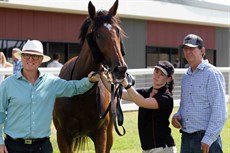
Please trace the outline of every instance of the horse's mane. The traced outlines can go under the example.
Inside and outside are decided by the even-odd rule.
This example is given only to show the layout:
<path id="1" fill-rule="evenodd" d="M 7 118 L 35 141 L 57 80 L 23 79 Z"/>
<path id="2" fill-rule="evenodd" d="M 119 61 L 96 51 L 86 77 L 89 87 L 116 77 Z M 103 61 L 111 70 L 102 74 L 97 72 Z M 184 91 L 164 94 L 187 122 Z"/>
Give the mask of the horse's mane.
<path id="1" fill-rule="evenodd" d="M 98 12 L 97 10 L 96 16 L 94 22 L 94 30 L 97 30 L 102 24 L 107 23 L 108 23 L 114 26 L 119 30 L 119 34 L 121 37 L 125 37 L 126 36 L 123 30 L 119 25 L 120 24 L 120 20 L 118 16 L 112 16 L 108 15 L 108 11 L 104 10 L 99 10 Z M 80 33 L 79 37 L 80 41 L 80 44 L 83 45 L 84 43 L 85 38 L 87 34 L 88 29 L 91 24 L 92 20 L 91 21 L 90 17 L 87 17 L 83 24 L 82 24 Z"/>

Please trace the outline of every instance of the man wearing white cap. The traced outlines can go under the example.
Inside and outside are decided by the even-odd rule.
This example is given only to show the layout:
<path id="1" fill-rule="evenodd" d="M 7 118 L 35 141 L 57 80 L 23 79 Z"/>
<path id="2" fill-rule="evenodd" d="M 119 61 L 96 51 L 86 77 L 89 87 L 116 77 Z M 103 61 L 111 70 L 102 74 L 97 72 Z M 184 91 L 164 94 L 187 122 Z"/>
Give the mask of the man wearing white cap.
<path id="1" fill-rule="evenodd" d="M 208 60 L 204 60 L 205 50 L 204 46 L 203 41 L 200 37 L 194 34 L 190 34 L 185 37 L 182 45 L 181 46 L 183 50 L 184 55 L 190 66 L 182 78 L 181 87 L 181 100 L 179 109 L 177 113 L 173 116 L 172 123 L 174 127 L 179 128 L 182 134 L 181 143 L 181 153 L 222 153 L 222 145 L 220 135 L 222 129 L 227 118 L 227 109 L 225 99 L 225 81 L 223 76 L 221 72 L 215 67 L 208 62 Z"/>
<path id="2" fill-rule="evenodd" d="M 23 67 L 21 72 L 7 78 L 0 86 L 0 121 L 1 127 L 4 125 L 5 143 L 0 136 L 0 153 L 26 153 L 30 152 L 37 153 L 52 153 L 52 146 L 49 139 L 52 119 L 52 112 L 56 96 L 57 97 L 70 97 L 75 95 L 82 94 L 89 90 L 94 84 L 93 82 L 99 81 L 99 76 L 92 76 L 93 72 L 88 75 L 88 78 L 84 78 L 80 80 L 75 80 L 67 81 L 55 76 L 51 74 L 43 74 L 37 69 L 41 64 L 50 60 L 50 57 L 43 54 L 43 46 L 41 42 L 37 40 L 28 40 L 22 49 L 22 52 L 15 53 L 15 56 L 22 61 Z M 2 128 L 1 128 L 0 134 L 2 137 Z"/>

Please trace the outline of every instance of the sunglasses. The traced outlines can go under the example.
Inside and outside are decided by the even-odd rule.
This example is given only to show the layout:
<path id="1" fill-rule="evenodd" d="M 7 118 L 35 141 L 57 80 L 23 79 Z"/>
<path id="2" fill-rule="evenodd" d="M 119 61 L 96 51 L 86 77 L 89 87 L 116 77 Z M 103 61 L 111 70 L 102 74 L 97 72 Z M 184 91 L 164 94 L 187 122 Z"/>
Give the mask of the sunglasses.
<path id="1" fill-rule="evenodd" d="M 31 57 L 33 60 L 37 60 L 43 57 L 39 55 L 25 54 L 23 52 L 22 56 L 24 59 L 29 60 Z"/>

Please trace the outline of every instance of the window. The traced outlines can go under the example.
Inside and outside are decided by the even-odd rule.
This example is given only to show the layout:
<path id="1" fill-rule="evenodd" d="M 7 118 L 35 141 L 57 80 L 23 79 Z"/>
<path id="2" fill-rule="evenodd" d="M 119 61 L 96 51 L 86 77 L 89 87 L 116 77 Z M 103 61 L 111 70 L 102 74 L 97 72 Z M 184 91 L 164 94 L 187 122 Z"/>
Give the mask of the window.
<path id="1" fill-rule="evenodd" d="M 186 59 L 184 57 L 183 52 L 181 49 L 177 48 L 159 47 L 147 46 L 146 47 L 146 67 L 152 67 L 152 66 L 157 64 L 158 61 L 167 60 L 171 62 L 172 64 L 176 64 L 175 63 L 178 58 L 179 62 L 179 68 L 185 68 L 187 63 Z M 210 64 L 216 65 L 216 50 L 210 49 L 206 49 L 206 54 L 205 58 L 208 59 Z"/>
<path id="2" fill-rule="evenodd" d="M 52 58 L 53 54 L 53 53 L 58 52 L 61 56 L 60 62 L 64 64 L 65 63 L 71 58 L 80 54 L 81 47 L 80 43 L 76 43 L 60 42 L 46 42 L 40 41 L 43 43 L 44 53 Z M 27 40 L 1 40 L 0 38 L 0 51 L 3 51 L 8 61 L 12 63 L 12 57 L 11 59 L 12 50 L 13 48 L 17 48 L 22 49 L 23 45 L 25 44 Z M 47 63 L 44 63 L 40 66 L 45 67 Z"/>
<path id="3" fill-rule="evenodd" d="M 174 61 L 178 58 L 180 59 L 181 52 L 178 49 L 178 48 L 159 47 L 157 47 L 147 46 L 146 49 L 146 67 L 152 67 L 152 66 L 157 64 L 159 62 L 157 61 L 167 60 L 173 63 L 174 63 Z"/>

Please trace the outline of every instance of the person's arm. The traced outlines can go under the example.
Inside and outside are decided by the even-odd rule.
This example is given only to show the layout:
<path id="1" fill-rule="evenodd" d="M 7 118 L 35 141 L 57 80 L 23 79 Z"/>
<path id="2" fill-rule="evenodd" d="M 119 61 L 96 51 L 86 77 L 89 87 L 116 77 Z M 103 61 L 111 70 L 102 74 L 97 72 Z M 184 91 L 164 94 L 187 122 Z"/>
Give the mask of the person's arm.
<path id="1" fill-rule="evenodd" d="M 209 146 L 217 139 L 220 134 L 220 133 L 224 126 L 225 122 L 227 118 L 227 108 L 225 100 L 225 81 L 223 75 L 220 73 L 222 72 L 213 72 L 210 76 L 209 78 L 207 90 L 208 98 L 210 105 L 212 111 L 211 112 L 209 123 L 206 131 L 204 136 L 202 140 L 202 143 L 208 144 Z"/>
<path id="2" fill-rule="evenodd" d="M 124 100 L 132 101 L 137 105 L 140 107 L 151 109 L 158 109 L 159 107 L 159 106 L 155 98 L 145 98 L 136 91 L 134 87 L 130 86 L 127 89 L 122 91 L 122 97 L 120 97 Z M 111 92 L 111 83 L 110 81 L 104 73 L 100 73 L 100 77 L 104 85 L 109 92 Z M 125 80 L 121 83 L 125 89 L 128 85 L 128 83 L 126 79 L 123 79 Z"/>
<path id="3" fill-rule="evenodd" d="M 94 75 L 95 73 L 96 72 L 92 71 L 88 74 L 88 79 L 91 83 L 95 83 L 99 81 L 100 80 L 100 76 L 98 75 Z"/>
<path id="4" fill-rule="evenodd" d="M 49 86 L 54 90 L 52 90 L 56 96 L 57 97 L 71 97 L 75 95 L 79 95 L 83 94 L 93 87 L 94 83 L 98 82 L 100 79 L 99 75 L 94 75 L 93 76 L 94 72 L 90 72 L 88 75 L 88 77 L 85 77 L 79 80 L 65 80 L 50 74 L 46 74 L 49 75 L 49 79 L 52 81 L 49 81 Z"/>
<path id="5" fill-rule="evenodd" d="M 4 123 L 5 117 L 6 119 L 6 114 L 1 112 L 0 113 L 0 127 L 1 125 L 0 130 L 0 153 L 8 153 L 7 149 L 4 143 L 2 129 Z"/>
<path id="6" fill-rule="evenodd" d="M 3 129 L 4 125 L 3 127 L 6 118 L 7 102 L 7 94 L 6 83 L 3 82 L 0 87 L 0 144 L 4 144 L 3 137 Z"/>
<path id="7" fill-rule="evenodd" d="M 136 104 L 140 107 L 151 109 L 159 109 L 159 107 L 158 103 L 155 98 L 145 98 L 137 92 L 134 88 L 135 87 L 130 86 L 127 80 L 125 78 L 124 81 L 122 83 L 123 87 L 126 88 L 127 94 L 128 92 L 128 97 Z M 123 92 L 124 94 L 124 91 Z"/>
<path id="8" fill-rule="evenodd" d="M 6 100 L 7 102 L 6 89 L 3 87 L 5 87 L 4 83 L 2 83 L 0 89 L 0 153 L 8 153 L 7 149 L 4 143 L 3 134 L 3 129 L 4 125 L 3 127 L 6 117 Z"/>
<path id="9" fill-rule="evenodd" d="M 104 73 L 105 72 L 101 72 L 100 74 L 100 78 L 102 82 L 108 91 L 111 92 L 111 82 Z M 121 97 L 123 100 L 132 101 L 131 97 L 129 95 L 126 90 L 123 90 L 122 93 L 122 97 Z"/>
<path id="10" fill-rule="evenodd" d="M 13 65 L 11 63 L 7 62 L 6 63 L 6 67 L 13 67 Z"/>
<path id="11" fill-rule="evenodd" d="M 100 79 L 99 75 L 94 75 L 95 71 L 94 73 L 93 71 L 89 73 L 87 79 L 86 77 L 81 79 L 82 80 L 71 80 L 74 82 L 75 86 L 75 95 L 83 94 L 89 90 L 94 84 L 95 83 L 97 83 Z"/>
<path id="12" fill-rule="evenodd" d="M 171 122 L 174 127 L 177 128 L 182 128 L 181 121 L 181 116 L 177 113 L 173 115 L 172 120 Z"/>
<path id="13" fill-rule="evenodd" d="M 122 91 L 122 97 L 120 97 L 124 100 L 132 101 L 140 107 L 152 109 L 158 109 L 159 107 L 157 102 L 155 98 L 145 98 L 141 95 L 131 86 L 127 89 Z M 109 92 L 111 92 L 111 84 L 107 77 L 104 73 L 100 73 L 100 77 L 105 87 L 106 87 Z M 122 84 L 125 89 L 128 85 L 128 83 L 126 79 L 124 79 L 124 82 L 123 80 Z"/>
<path id="14" fill-rule="evenodd" d="M 4 121 L 6 117 L 6 114 L 1 111 L 0 114 L 0 127 L 1 125 L 0 130 L 0 144 L 4 144 L 3 135 L 2 130 L 3 132 L 2 128 L 3 130 L 2 126 L 3 128 Z"/>

